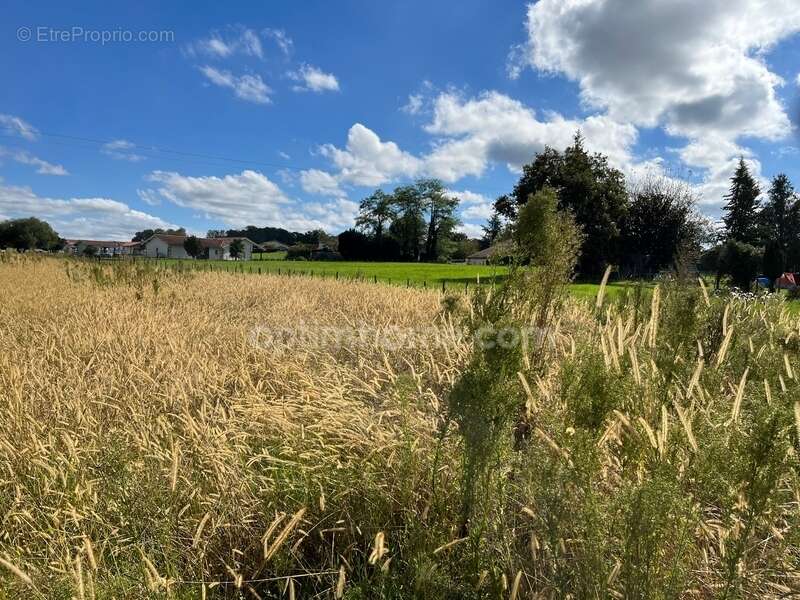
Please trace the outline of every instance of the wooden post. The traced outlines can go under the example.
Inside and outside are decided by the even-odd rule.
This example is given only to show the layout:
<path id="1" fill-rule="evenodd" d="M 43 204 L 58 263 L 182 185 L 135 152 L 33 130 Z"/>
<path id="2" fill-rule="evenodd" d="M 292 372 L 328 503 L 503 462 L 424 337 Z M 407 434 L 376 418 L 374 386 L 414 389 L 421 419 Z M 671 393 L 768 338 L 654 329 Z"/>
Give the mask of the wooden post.
<path id="1" fill-rule="evenodd" d="M 374 275 L 374 283 L 377 284 L 377 275 Z"/>
<path id="2" fill-rule="evenodd" d="M 337 270 L 335 273 L 335 280 L 337 280 L 338 282 L 339 277 L 339 273 Z"/>

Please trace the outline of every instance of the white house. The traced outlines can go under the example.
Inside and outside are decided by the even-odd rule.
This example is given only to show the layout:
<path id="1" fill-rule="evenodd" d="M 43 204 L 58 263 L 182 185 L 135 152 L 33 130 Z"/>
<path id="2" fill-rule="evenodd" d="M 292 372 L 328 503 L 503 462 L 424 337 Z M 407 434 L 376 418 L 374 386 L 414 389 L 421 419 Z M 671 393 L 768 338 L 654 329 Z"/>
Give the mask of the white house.
<path id="1" fill-rule="evenodd" d="M 162 234 L 155 234 L 142 242 L 142 255 L 155 258 L 190 258 L 184 247 L 184 242 L 188 236 Z"/>
<path id="2" fill-rule="evenodd" d="M 251 260 L 254 248 L 258 246 L 247 238 L 229 238 L 206 238 L 200 240 L 203 248 L 207 250 L 208 255 L 207 258 L 212 259 L 231 260 L 230 249 L 230 244 L 236 240 L 240 240 L 242 244 L 243 250 L 241 257 L 244 260 Z"/>
<path id="3" fill-rule="evenodd" d="M 184 243 L 188 236 L 165 234 L 155 234 L 142 243 L 142 254 L 149 257 L 160 258 L 191 258 L 184 248 Z M 245 260 L 250 260 L 256 244 L 247 238 L 199 238 L 200 243 L 203 253 L 199 258 L 205 258 L 215 260 L 229 260 L 233 259 L 230 254 L 230 246 L 233 241 L 240 240 L 243 247 L 241 258 Z"/>

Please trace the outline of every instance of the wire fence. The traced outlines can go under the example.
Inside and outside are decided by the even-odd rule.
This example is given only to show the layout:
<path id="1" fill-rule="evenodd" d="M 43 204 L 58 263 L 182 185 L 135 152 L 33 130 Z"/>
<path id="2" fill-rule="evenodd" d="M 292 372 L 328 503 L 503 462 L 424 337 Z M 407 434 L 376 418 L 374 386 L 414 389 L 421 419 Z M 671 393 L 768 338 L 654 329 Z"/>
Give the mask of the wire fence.
<path id="1" fill-rule="evenodd" d="M 474 278 L 423 278 L 408 276 L 402 278 L 368 273 L 358 270 L 319 269 L 281 266 L 273 267 L 268 264 L 270 260 L 211 262 L 200 260 L 132 256 L 127 258 L 115 257 L 76 257 L 82 260 L 90 260 L 100 262 L 119 262 L 123 261 L 155 263 L 161 268 L 181 272 L 189 272 L 228 273 L 244 275 L 266 275 L 288 277 L 311 277 L 323 279 L 401 286 L 408 288 L 439 290 L 443 293 L 461 291 L 468 293 L 470 289 L 484 285 L 496 285 L 504 276 L 496 273 L 487 277 L 476 274 Z"/>

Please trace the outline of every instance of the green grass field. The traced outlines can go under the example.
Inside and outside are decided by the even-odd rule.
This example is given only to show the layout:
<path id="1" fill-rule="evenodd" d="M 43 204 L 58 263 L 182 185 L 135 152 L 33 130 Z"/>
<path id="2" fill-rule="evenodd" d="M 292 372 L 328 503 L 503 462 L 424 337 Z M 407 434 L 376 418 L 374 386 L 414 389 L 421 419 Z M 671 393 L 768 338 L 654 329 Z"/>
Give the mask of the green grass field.
<path id="1" fill-rule="evenodd" d="M 158 260 L 163 264 L 185 265 L 206 269 L 220 270 L 224 269 L 257 273 L 260 269 L 261 274 L 301 274 L 321 277 L 359 279 L 398 284 L 407 284 L 417 286 L 440 287 L 443 281 L 447 285 L 486 283 L 494 280 L 499 281 L 507 274 L 507 268 L 500 266 L 485 266 L 458 264 L 372 262 L 329 261 L 289 261 L 276 258 L 266 258 L 260 261 L 256 254 L 254 260 L 244 262 L 226 261 L 190 261 L 174 259 Z"/>
<path id="2" fill-rule="evenodd" d="M 266 260 L 285 260 L 287 253 L 286 251 L 275 251 L 277 252 L 253 253 L 253 260 L 259 261 Z"/>
<path id="3" fill-rule="evenodd" d="M 400 285 L 441 289 L 443 284 L 446 290 L 502 281 L 509 270 L 503 266 L 487 266 L 458 264 L 375 262 L 323 261 L 288 261 L 283 259 L 284 253 L 270 253 L 261 258 L 255 254 L 253 260 L 245 262 L 221 261 L 190 261 L 174 259 L 158 260 L 163 264 L 218 270 L 232 270 L 266 274 L 297 274 L 328 278 L 355 279 Z M 596 297 L 600 285 L 592 283 L 576 283 L 571 286 L 571 291 L 576 298 L 591 300 Z M 606 296 L 611 299 L 637 284 L 629 282 L 614 282 L 607 285 Z"/>

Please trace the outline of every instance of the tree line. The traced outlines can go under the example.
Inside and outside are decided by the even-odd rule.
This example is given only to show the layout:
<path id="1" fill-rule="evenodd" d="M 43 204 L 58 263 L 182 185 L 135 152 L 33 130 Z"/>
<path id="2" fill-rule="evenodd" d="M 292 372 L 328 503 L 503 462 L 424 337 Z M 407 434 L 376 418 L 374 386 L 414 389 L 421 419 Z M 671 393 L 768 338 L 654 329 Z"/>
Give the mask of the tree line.
<path id="1" fill-rule="evenodd" d="M 20 250 L 42 250 L 51 251 L 63 248 L 64 242 L 48 223 L 34 217 L 0 221 L 0 248 L 14 248 Z"/>
<path id="2" fill-rule="evenodd" d="M 800 201 L 791 182 L 786 174 L 781 173 L 773 177 L 765 198 L 757 180 L 753 177 L 745 160 L 741 158 L 733 176 L 723 211 L 723 229 L 717 237 L 717 243 L 704 254 L 702 264 L 705 269 L 715 271 L 717 275 L 717 285 L 723 276 L 729 276 L 736 287 L 748 289 L 757 275 L 761 274 L 770 280 L 770 287 L 774 289 L 775 281 L 785 272 L 796 272 L 800 266 Z"/>
<path id="3" fill-rule="evenodd" d="M 522 169 L 522 175 L 510 194 L 499 196 L 494 204 L 494 213 L 484 228 L 484 240 L 494 243 L 512 237 L 519 224 L 519 212 L 531 202 L 555 196 L 558 210 L 570 213 L 581 231 L 583 241 L 576 266 L 578 277 L 585 279 L 598 279 L 608 265 L 617 265 L 623 275 L 631 277 L 651 275 L 672 266 L 680 256 L 696 256 L 708 239 L 710 224 L 696 209 L 697 199 L 688 183 L 656 174 L 649 174 L 629 184 L 622 172 L 610 165 L 608 157 L 600 153 L 590 153 L 585 149 L 583 137 L 577 132 L 572 144 L 563 151 L 547 147 Z"/>
<path id="4" fill-rule="evenodd" d="M 412 184 L 398 187 L 390 194 L 379 189 L 361 201 L 355 227 L 344 232 L 338 236 L 338 249 L 344 258 L 355 260 L 381 260 L 386 261 L 435 262 L 449 258 L 464 248 L 463 244 L 468 238 L 454 229 L 461 223 L 455 214 L 460 200 L 448 193 L 441 181 L 434 179 L 421 179 Z"/>
<path id="5" fill-rule="evenodd" d="M 610 166 L 607 156 L 587 153 L 579 133 L 563 152 L 547 147 L 523 168 L 522 175 L 510 194 L 500 196 L 494 203 L 494 213 L 484 229 L 484 240 L 490 243 L 513 237 L 520 210 L 545 189 L 556 193 L 558 209 L 571 213 L 582 232 L 583 242 L 577 265 L 578 277 L 596 280 L 609 264 L 618 266 L 623 275 L 632 277 L 652 274 L 679 264 L 698 264 L 702 270 L 716 272 L 717 286 L 726 275 L 737 287 L 748 288 L 758 274 L 766 276 L 772 283 L 786 271 L 796 271 L 800 266 L 800 201 L 789 178 L 781 173 L 774 177 L 765 197 L 743 158 L 739 162 L 726 195 L 721 230 L 697 211 L 698 197 L 687 182 L 655 174 L 646 175 L 635 182 L 627 182 L 622 172 Z"/>

